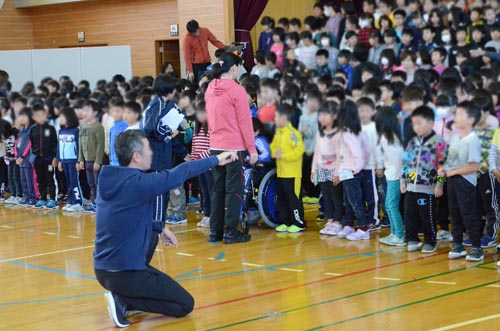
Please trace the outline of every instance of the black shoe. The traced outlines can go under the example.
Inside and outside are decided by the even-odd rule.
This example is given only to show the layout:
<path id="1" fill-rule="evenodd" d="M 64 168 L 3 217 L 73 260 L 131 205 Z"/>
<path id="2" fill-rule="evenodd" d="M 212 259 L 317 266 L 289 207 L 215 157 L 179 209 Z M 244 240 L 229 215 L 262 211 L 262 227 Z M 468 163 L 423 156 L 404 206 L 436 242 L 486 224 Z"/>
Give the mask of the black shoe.
<path id="1" fill-rule="evenodd" d="M 382 228 L 390 228 L 390 223 L 388 219 L 389 218 L 385 218 L 381 221 L 380 226 Z"/>
<path id="2" fill-rule="evenodd" d="M 126 304 L 119 296 L 112 293 L 108 291 L 104 294 L 107 301 L 109 315 L 116 326 L 120 328 L 124 328 L 129 326 L 132 324 L 125 317 L 127 312 L 127 308 Z"/>
<path id="3" fill-rule="evenodd" d="M 249 234 L 246 234 L 236 230 L 231 229 L 233 230 L 225 230 L 223 237 L 223 243 L 226 244 L 241 243 L 250 241 L 251 237 Z"/>
<path id="4" fill-rule="evenodd" d="M 223 240 L 223 234 L 218 234 L 210 233 L 209 240 L 207 241 L 212 242 L 219 242 Z"/>
<path id="5" fill-rule="evenodd" d="M 325 214 L 321 213 L 316 217 L 316 221 L 322 222 L 326 221 L 326 218 Z"/>

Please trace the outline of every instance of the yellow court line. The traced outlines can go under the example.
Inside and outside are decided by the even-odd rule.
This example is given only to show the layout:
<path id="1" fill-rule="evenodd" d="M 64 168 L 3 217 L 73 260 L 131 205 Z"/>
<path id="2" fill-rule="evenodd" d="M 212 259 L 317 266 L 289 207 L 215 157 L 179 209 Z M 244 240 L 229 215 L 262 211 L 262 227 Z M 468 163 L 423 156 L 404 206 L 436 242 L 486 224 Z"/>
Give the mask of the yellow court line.
<path id="1" fill-rule="evenodd" d="M 69 249 L 56 251 L 45 253 L 38 254 L 20 257 L 3 260 L 0 260 L 0 263 L 8 262 L 17 260 L 21 260 L 30 258 L 43 256 L 56 254 L 74 251 L 86 249 L 90 248 L 94 248 L 94 245 L 90 246 L 85 246 Z"/>
<path id="2" fill-rule="evenodd" d="M 430 330 L 431 331 L 444 331 L 453 329 L 481 322 L 486 321 L 493 319 L 500 318 L 500 314 L 494 314 L 496 315 L 492 315 L 480 318 L 467 321 L 450 325 L 436 329 Z"/>
<path id="3" fill-rule="evenodd" d="M 305 270 L 298 269 L 284 268 L 280 268 L 280 270 L 285 271 L 299 272 L 303 272 Z"/>
<path id="4" fill-rule="evenodd" d="M 427 281 L 427 283 L 431 284 L 435 284 L 450 285 L 456 285 L 456 282 L 448 282 L 432 281 Z"/>

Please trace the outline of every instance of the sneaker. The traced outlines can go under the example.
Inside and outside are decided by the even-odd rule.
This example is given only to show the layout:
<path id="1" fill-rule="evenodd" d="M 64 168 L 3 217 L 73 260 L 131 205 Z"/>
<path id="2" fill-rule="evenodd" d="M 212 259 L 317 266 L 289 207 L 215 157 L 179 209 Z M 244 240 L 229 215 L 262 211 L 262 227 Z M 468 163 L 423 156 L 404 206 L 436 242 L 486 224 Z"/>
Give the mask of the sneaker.
<path id="1" fill-rule="evenodd" d="M 396 236 L 397 235 L 394 235 L 390 236 L 381 243 L 391 246 L 406 246 L 406 242 L 405 238 L 401 238 Z"/>
<path id="2" fill-rule="evenodd" d="M 289 227 L 285 224 L 282 224 L 275 228 L 276 233 L 277 232 L 288 232 Z"/>
<path id="3" fill-rule="evenodd" d="M 407 251 L 410 252 L 414 252 L 418 250 L 423 244 L 421 242 L 413 241 L 409 241 L 407 245 Z"/>
<path id="4" fill-rule="evenodd" d="M 355 231 L 354 228 L 353 228 L 349 226 L 346 226 L 336 235 L 340 238 L 345 238 L 349 235 L 356 232 Z"/>
<path id="5" fill-rule="evenodd" d="M 84 207 L 84 211 L 87 213 L 91 213 L 95 214 L 96 210 L 96 206 L 95 203 L 91 202 L 88 206 Z"/>
<path id="6" fill-rule="evenodd" d="M 421 251 L 422 253 L 427 254 L 435 253 L 437 251 L 436 247 L 430 244 L 424 244 L 424 245 Z"/>
<path id="7" fill-rule="evenodd" d="M 462 243 L 463 246 L 470 247 L 472 246 L 472 240 L 469 238 L 465 239 L 464 239 Z"/>
<path id="8" fill-rule="evenodd" d="M 381 228 L 380 224 L 373 223 L 368 225 L 368 230 L 366 231 L 370 232 L 380 230 Z"/>
<path id="9" fill-rule="evenodd" d="M 196 214 L 199 215 L 204 215 L 204 209 L 202 208 L 200 208 L 196 210 Z"/>
<path id="10" fill-rule="evenodd" d="M 201 201 L 197 198 L 193 196 L 189 197 L 187 205 L 190 206 L 194 205 L 198 205 L 200 202 Z"/>
<path id="11" fill-rule="evenodd" d="M 120 297 L 108 291 L 105 294 L 105 298 L 107 302 L 108 311 L 111 319 L 116 326 L 120 328 L 124 328 L 130 326 L 131 324 L 125 317 L 127 310 L 126 303 L 123 302 Z"/>
<path id="12" fill-rule="evenodd" d="M 136 315 L 144 313 L 143 311 L 137 310 L 127 310 L 125 316 L 126 318 Z"/>
<path id="13" fill-rule="evenodd" d="M 56 201 L 52 200 L 50 200 L 45 206 L 44 208 L 47 209 L 58 209 L 59 207 L 58 203 Z"/>
<path id="14" fill-rule="evenodd" d="M 326 221 L 326 217 L 325 214 L 320 213 L 315 219 L 317 221 L 322 222 Z"/>
<path id="15" fill-rule="evenodd" d="M 25 206 L 28 204 L 29 200 L 30 199 L 25 199 L 21 200 L 18 204 L 18 205 Z"/>
<path id="16" fill-rule="evenodd" d="M 392 237 L 395 237 L 395 235 L 391 233 L 391 234 L 387 236 L 380 239 L 379 242 L 385 244 L 386 244 L 387 241 L 391 240 Z"/>
<path id="17" fill-rule="evenodd" d="M 319 198 L 307 197 L 305 197 L 302 199 L 303 203 L 308 204 L 318 204 L 319 202 Z"/>
<path id="18" fill-rule="evenodd" d="M 197 223 L 197 226 L 200 227 L 205 228 L 209 228 L 210 226 L 210 218 L 208 217 L 204 217 L 201 221 Z"/>
<path id="19" fill-rule="evenodd" d="M 84 211 L 84 208 L 79 204 L 73 204 L 75 205 L 70 205 L 70 207 L 66 209 L 66 211 L 71 212 L 79 212 Z"/>
<path id="20" fill-rule="evenodd" d="M 500 254 L 500 245 L 497 245 L 496 249 L 498 254 Z"/>
<path id="21" fill-rule="evenodd" d="M 34 206 L 33 208 L 37 209 L 41 209 L 45 207 L 47 204 L 48 203 L 44 200 L 39 200 Z"/>
<path id="22" fill-rule="evenodd" d="M 484 236 L 481 240 L 481 248 L 492 248 L 496 246 L 497 244 L 496 240 L 489 236 Z"/>
<path id="23" fill-rule="evenodd" d="M 364 240 L 370 240 L 370 235 L 368 231 L 364 231 L 360 229 L 357 230 L 357 231 L 346 236 L 348 237 L 345 237 L 349 240 L 353 241 Z"/>
<path id="24" fill-rule="evenodd" d="M 320 234 L 328 235 L 333 236 L 337 236 L 342 229 L 342 226 L 338 223 L 328 223 L 320 232 Z"/>
<path id="25" fill-rule="evenodd" d="M 454 244 L 451 251 L 449 253 L 449 259 L 458 259 L 467 256 L 467 253 L 464 247 L 461 245 Z"/>
<path id="26" fill-rule="evenodd" d="M 484 259 L 483 249 L 478 247 L 473 247 L 470 252 L 466 257 L 466 261 L 475 262 L 483 261 Z"/>
<path id="27" fill-rule="evenodd" d="M 240 243 L 247 242 L 251 240 L 251 236 L 248 234 L 243 233 L 237 230 L 231 229 L 233 230 L 225 230 L 224 232 L 223 239 L 223 243 L 226 244 Z"/>
<path id="28" fill-rule="evenodd" d="M 390 228 L 390 222 L 388 218 L 385 218 L 381 221 L 380 226 L 382 228 Z"/>
<path id="29" fill-rule="evenodd" d="M 175 225 L 183 224 L 187 224 L 187 220 L 186 217 L 172 216 L 166 220 L 167 225 L 168 224 Z"/>
<path id="30" fill-rule="evenodd" d="M 71 204 L 67 204 L 63 207 L 62 208 L 63 211 L 67 211 L 68 209 L 69 208 L 73 206 Z"/>
<path id="31" fill-rule="evenodd" d="M 4 201 L 5 204 L 14 204 L 16 200 L 14 196 L 9 197 L 7 200 Z"/>
<path id="32" fill-rule="evenodd" d="M 32 207 L 36 204 L 36 200 L 32 199 L 29 199 L 25 205 L 23 206 L 28 207 Z"/>
<path id="33" fill-rule="evenodd" d="M 306 228 L 299 227 L 295 225 L 290 225 L 292 226 L 288 227 L 287 232 L 290 233 L 297 233 L 305 230 Z"/>
<path id="34" fill-rule="evenodd" d="M 210 233 L 208 242 L 218 242 L 223 241 L 223 234 L 218 234 Z"/>
<path id="35" fill-rule="evenodd" d="M 446 230 L 439 230 L 437 233 L 436 239 L 439 240 L 444 240 L 453 241 L 453 238 L 450 232 Z"/>

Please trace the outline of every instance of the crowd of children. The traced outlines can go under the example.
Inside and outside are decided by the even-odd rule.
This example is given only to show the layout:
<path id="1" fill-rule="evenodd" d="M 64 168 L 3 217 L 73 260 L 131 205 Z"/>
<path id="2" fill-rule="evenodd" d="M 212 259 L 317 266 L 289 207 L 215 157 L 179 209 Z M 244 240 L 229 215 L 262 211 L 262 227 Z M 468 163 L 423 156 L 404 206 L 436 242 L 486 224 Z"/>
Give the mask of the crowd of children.
<path id="1" fill-rule="evenodd" d="M 468 261 L 480 261 L 484 258 L 483 249 L 497 246 L 499 225 L 497 192 L 500 188 L 500 128 L 500 5 L 498 0 L 451 1 L 445 5 L 438 0 L 364 0 L 362 8 L 356 8 L 353 2 L 316 4 L 313 15 L 303 20 L 281 18 L 276 25 L 273 18 L 264 17 L 253 69 L 237 78 L 246 91 L 261 163 L 276 161 L 278 182 L 277 197 L 282 224 L 275 229 L 280 232 L 298 232 L 306 230 L 303 203 L 320 203 L 318 221 L 327 221 L 319 233 L 351 240 L 370 240 L 370 232 L 385 227 L 391 232 L 379 242 L 393 246 L 406 246 L 409 252 L 435 253 L 437 241 L 446 239 L 453 243 L 449 259 L 466 257 Z M 93 92 L 85 80 L 74 86 L 68 76 L 56 81 L 46 78 L 36 87 L 29 82 L 19 93 L 9 91 L 6 78 L 0 79 L 0 86 L 7 96 L 0 98 L 3 158 L 2 189 L 9 188 L 10 198 L 5 202 L 44 208 L 57 208 L 57 200 L 67 199 L 66 211 L 93 210 L 101 166 L 108 163 L 118 165 L 112 144 L 119 133 L 129 129 L 141 129 L 141 117 L 154 95 L 153 77 L 134 78 L 128 82 L 119 74 L 110 82 L 100 81 Z M 178 80 L 176 90 L 167 101 L 176 103 L 187 119 L 177 130 L 169 158 L 178 163 L 207 157 L 210 153 L 210 136 L 204 95 L 213 79 L 209 70 L 201 77 L 199 87 L 184 79 Z M 213 175 L 211 171 L 171 192 L 168 223 L 186 224 L 186 205 L 201 193 L 200 213 L 204 216 L 197 226 L 210 227 Z M 218 50 L 218 64 L 224 53 Z M 468 254 L 464 246 L 472 246 Z"/>

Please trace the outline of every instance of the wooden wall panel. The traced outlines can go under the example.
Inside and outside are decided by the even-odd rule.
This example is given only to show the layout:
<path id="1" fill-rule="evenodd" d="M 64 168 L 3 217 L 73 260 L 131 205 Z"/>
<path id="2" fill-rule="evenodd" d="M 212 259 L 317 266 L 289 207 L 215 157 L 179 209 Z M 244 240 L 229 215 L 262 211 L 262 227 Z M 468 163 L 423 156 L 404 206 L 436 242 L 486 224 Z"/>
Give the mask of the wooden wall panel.
<path id="1" fill-rule="evenodd" d="M 15 50 L 30 49 L 32 48 L 33 38 L 31 18 L 27 13 L 15 9 L 14 0 L 5 0 L 3 7 L 0 10 L 0 50 Z"/>
<path id="2" fill-rule="evenodd" d="M 156 75 L 155 40 L 164 40 L 177 39 L 177 37 L 170 37 L 170 24 L 177 24 L 177 0 L 104 0 L 98 1 L 57 5 L 21 10 L 30 15 L 33 23 L 33 32 L 34 48 L 51 48 L 105 44 L 110 46 L 119 45 L 131 45 L 133 75 Z M 78 43 L 76 33 L 80 31 L 85 32 L 85 43 Z"/>
<path id="3" fill-rule="evenodd" d="M 267 5 L 263 13 L 257 22 L 256 26 L 252 29 L 250 33 L 251 33 L 254 49 L 257 50 L 258 40 L 259 36 L 262 31 L 260 23 L 261 19 L 265 16 L 269 16 L 275 19 L 276 23 L 280 18 L 285 17 L 290 19 L 295 17 L 300 19 L 303 23 L 304 18 L 312 14 L 314 4 L 318 1 L 314 0 L 303 0 L 293 1 L 293 6 L 289 0 L 269 0 Z"/>

